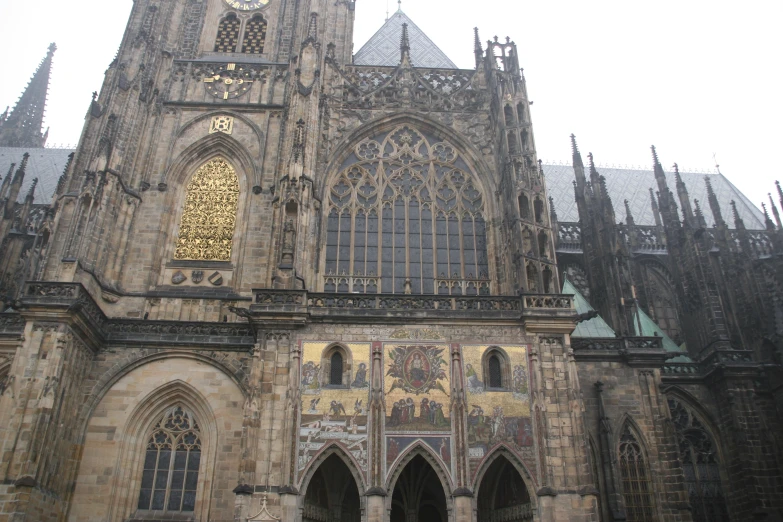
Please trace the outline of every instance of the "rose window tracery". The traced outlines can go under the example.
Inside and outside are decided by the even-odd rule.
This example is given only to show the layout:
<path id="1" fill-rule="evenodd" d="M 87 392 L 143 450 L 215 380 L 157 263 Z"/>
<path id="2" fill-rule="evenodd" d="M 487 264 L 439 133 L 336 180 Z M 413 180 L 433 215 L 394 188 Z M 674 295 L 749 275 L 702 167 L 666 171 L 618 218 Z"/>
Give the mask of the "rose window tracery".
<path id="1" fill-rule="evenodd" d="M 391 131 L 360 142 L 342 166 L 327 195 L 326 242 L 324 291 L 371 293 L 413 293 L 460 295 L 490 294 L 487 248 L 487 227 L 484 217 L 484 199 L 469 167 L 452 144 L 425 134 L 409 125 L 403 125 Z"/>

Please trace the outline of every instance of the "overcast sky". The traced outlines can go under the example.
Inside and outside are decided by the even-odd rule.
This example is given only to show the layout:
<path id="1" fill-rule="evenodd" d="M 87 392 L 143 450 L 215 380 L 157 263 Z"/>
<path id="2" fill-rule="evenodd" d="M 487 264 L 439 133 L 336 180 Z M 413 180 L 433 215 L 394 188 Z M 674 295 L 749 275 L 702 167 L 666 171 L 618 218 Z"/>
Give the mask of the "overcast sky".
<path id="1" fill-rule="evenodd" d="M 783 57 L 783 0 L 738 2 L 690 0 L 645 2 L 613 1 L 528 1 L 404 0 L 402 9 L 460 67 L 473 68 L 473 26 L 479 26 L 481 40 L 509 36 L 517 43 L 531 98 L 535 139 L 539 157 L 546 161 L 570 161 L 569 135 L 575 132 L 582 152 L 592 151 L 598 163 L 650 167 L 649 145 L 655 144 L 665 168 L 678 161 L 681 170 L 714 171 L 714 152 L 722 172 L 757 205 L 774 189 L 774 179 L 783 178 L 783 147 Z M 1 33 L 6 44 L 0 58 L 5 81 L 0 82 L 0 104 L 13 106 L 52 40 L 57 43 L 46 121 L 51 128 L 49 144 L 77 143 L 92 91 L 100 88 L 104 72 L 118 48 L 133 1 L 43 0 L 32 9 L 27 2 L 0 1 Z M 355 51 L 384 23 L 387 0 L 357 0 Z M 397 1 L 390 0 L 389 11 L 397 10 Z"/>

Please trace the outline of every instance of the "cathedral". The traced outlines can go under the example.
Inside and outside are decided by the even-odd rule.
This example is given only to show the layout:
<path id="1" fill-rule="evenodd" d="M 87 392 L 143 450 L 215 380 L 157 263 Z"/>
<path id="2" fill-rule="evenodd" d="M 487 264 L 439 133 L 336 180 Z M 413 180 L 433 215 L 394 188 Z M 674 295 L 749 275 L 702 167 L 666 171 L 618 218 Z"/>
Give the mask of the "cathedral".
<path id="1" fill-rule="evenodd" d="M 108 521 L 291 522 L 706 522 L 783 521 L 783 231 L 781 186 L 762 213 L 720 173 L 703 175 L 664 166 L 665 151 L 651 150 L 650 170 L 604 169 L 571 138 L 572 165 L 543 164 L 537 157 L 526 84 L 512 39 L 474 40 L 475 69 L 459 69 L 401 9 L 391 15 L 366 44 L 353 49 L 355 0 L 136 0 L 116 58 L 87 108 L 77 149 L 47 148 L 43 114 L 55 46 L 51 45 L 18 103 L 0 117 L 0 522 Z"/>

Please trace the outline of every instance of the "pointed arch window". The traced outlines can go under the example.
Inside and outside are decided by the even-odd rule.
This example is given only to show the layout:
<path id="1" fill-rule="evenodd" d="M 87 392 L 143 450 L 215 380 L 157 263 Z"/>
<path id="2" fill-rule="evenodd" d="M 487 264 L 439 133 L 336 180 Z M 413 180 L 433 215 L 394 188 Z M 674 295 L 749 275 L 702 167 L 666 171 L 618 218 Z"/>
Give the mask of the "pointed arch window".
<path id="1" fill-rule="evenodd" d="M 267 30 L 267 23 L 261 14 L 254 16 L 246 22 L 242 44 L 242 52 L 246 54 L 260 54 L 264 52 L 264 48 Z"/>
<path id="2" fill-rule="evenodd" d="M 340 292 L 469 295 L 490 293 L 487 247 L 487 227 L 484 216 L 484 198 L 468 166 L 454 146 L 403 124 L 392 131 L 360 142 L 343 164 L 339 175 L 329 188 L 325 227 L 326 237 L 324 290 Z"/>
<path id="3" fill-rule="evenodd" d="M 205 164 L 196 171 L 187 187 L 186 197 L 176 246 L 175 259 L 182 260 L 230 261 L 236 218 L 239 194 L 239 181 L 234 169 L 225 159 L 217 158 Z"/>
<path id="4" fill-rule="evenodd" d="M 503 384 L 501 362 L 497 354 L 494 354 L 490 356 L 488 363 L 489 367 L 489 388 L 502 388 Z"/>
<path id="5" fill-rule="evenodd" d="M 214 49 L 215 52 L 224 52 L 231 53 L 236 52 L 239 39 L 239 35 L 241 23 L 235 13 L 229 13 L 226 17 L 220 20 L 217 33 Z"/>
<path id="6" fill-rule="evenodd" d="M 619 452 L 619 460 L 623 494 L 628 522 L 651 522 L 655 520 L 654 514 L 653 499 L 647 465 L 642 447 L 637 437 L 628 424 L 626 424 L 620 437 Z"/>
<path id="7" fill-rule="evenodd" d="M 343 384 L 343 356 L 339 351 L 335 351 L 332 355 L 330 359 L 330 371 L 329 384 L 339 386 Z"/>
<path id="8" fill-rule="evenodd" d="M 194 512 L 201 455 L 201 443 L 199 426 L 193 415 L 181 406 L 177 406 L 167 411 L 154 427 L 147 443 L 138 505 L 138 509 L 171 512 Z"/>
<path id="9" fill-rule="evenodd" d="M 720 466 L 714 442 L 704 426 L 681 402 L 674 398 L 669 398 L 668 403 L 678 438 L 678 447 L 694 522 L 720 522 L 729 520 L 725 498 L 723 493 L 720 475 Z"/>

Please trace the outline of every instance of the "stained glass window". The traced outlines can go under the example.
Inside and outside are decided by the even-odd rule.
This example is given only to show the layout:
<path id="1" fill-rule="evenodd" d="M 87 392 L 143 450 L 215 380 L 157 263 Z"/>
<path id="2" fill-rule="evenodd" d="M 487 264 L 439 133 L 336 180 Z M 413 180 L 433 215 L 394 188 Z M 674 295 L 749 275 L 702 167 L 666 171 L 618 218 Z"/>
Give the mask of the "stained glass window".
<path id="1" fill-rule="evenodd" d="M 237 176 L 232 166 L 224 159 L 218 158 L 210 161 L 197 170 L 187 187 L 186 197 L 176 246 L 175 259 L 186 260 L 199 260 L 230 261 L 239 195 L 239 185 Z"/>
<path id="2" fill-rule="evenodd" d="M 214 49 L 215 52 L 236 52 L 240 28 L 240 22 L 236 15 L 232 13 L 221 20 L 219 24 Z"/>
<path id="3" fill-rule="evenodd" d="M 720 522 L 729 520 L 725 499 L 722 488 L 718 456 L 712 438 L 698 418 L 677 399 L 669 397 L 668 404 L 677 433 L 679 451 L 694 522 Z"/>
<path id="4" fill-rule="evenodd" d="M 147 444 L 142 475 L 141 489 L 137 509 L 175 512 L 194 512 L 201 453 L 201 443 L 198 424 L 193 416 L 180 405 L 169 410 L 155 426 Z"/>
<path id="5" fill-rule="evenodd" d="M 643 451 L 640 443 L 628 424 L 626 424 L 620 437 L 619 454 L 619 460 L 622 484 L 622 489 L 626 510 L 627 522 L 651 522 L 655 521 L 651 485 Z"/>
<path id="6" fill-rule="evenodd" d="M 360 142 L 342 165 L 340 174 L 329 188 L 325 228 L 326 240 L 324 290 L 336 292 L 438 294 L 457 295 L 490 294 L 490 286 L 483 196 L 468 166 L 452 144 L 425 134 L 409 125 L 403 125 L 391 131 Z"/>

